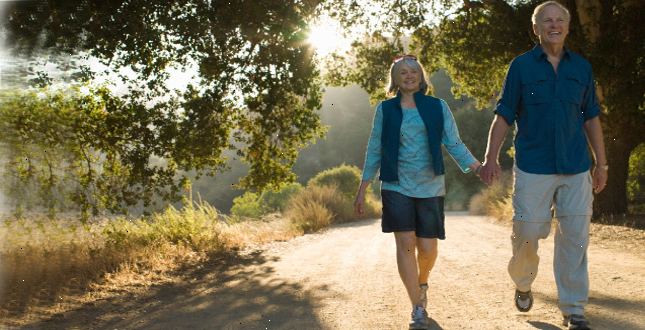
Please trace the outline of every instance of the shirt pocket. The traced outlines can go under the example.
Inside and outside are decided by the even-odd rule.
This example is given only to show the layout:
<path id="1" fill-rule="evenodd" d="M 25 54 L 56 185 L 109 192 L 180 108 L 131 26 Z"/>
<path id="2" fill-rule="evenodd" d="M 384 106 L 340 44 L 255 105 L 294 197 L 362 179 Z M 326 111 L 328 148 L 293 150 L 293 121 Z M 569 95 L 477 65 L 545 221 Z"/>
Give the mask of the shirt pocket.
<path id="1" fill-rule="evenodd" d="M 527 77 L 522 77 L 521 83 L 522 85 L 521 102 L 524 107 L 546 103 L 550 100 L 549 93 L 549 83 L 546 76 L 540 75 L 532 75 Z"/>
<path id="2" fill-rule="evenodd" d="M 579 106 L 583 103 L 584 95 L 586 89 L 586 85 L 584 81 L 580 76 L 573 74 L 568 74 L 565 78 L 564 85 L 565 89 L 561 99 Z"/>

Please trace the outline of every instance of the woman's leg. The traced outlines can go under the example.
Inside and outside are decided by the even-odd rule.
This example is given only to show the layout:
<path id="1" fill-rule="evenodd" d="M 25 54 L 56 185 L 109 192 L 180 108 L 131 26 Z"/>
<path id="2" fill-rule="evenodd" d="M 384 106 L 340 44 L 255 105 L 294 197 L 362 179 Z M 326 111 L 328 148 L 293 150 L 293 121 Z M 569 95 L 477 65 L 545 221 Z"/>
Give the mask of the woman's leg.
<path id="1" fill-rule="evenodd" d="M 413 306 L 420 305 L 420 291 L 418 277 L 419 277 L 415 250 L 416 248 L 416 235 L 414 231 L 407 231 L 403 232 L 395 232 L 394 234 L 396 243 L 397 255 L 397 264 L 399 273 L 408 294 L 410 300 Z"/>
<path id="2" fill-rule="evenodd" d="M 438 255 L 438 240 L 435 238 L 416 238 L 416 245 L 418 254 L 417 256 L 418 268 L 419 272 L 418 277 L 418 284 L 428 283 L 428 278 L 431 271 L 434 265 Z"/>

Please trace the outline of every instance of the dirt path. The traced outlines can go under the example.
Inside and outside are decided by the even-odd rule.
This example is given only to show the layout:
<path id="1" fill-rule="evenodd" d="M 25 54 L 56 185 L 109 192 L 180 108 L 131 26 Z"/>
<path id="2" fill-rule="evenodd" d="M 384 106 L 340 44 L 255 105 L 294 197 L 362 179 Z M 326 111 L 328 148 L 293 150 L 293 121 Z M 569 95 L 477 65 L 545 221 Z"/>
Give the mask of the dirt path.
<path id="1" fill-rule="evenodd" d="M 396 269 L 393 236 L 380 233 L 380 221 L 372 220 L 338 226 L 320 234 L 308 235 L 286 242 L 274 243 L 225 262 L 219 261 L 190 272 L 182 282 L 152 288 L 145 295 L 124 293 L 118 298 L 103 300 L 53 319 L 26 327 L 42 329 L 379 329 L 406 329 L 410 307 Z M 510 227 L 493 223 L 481 217 L 452 215 L 447 218 L 447 240 L 440 242 L 439 258 L 430 278 L 429 311 L 434 329 L 561 329 L 555 286 L 551 269 L 553 244 L 552 236 L 542 242 L 540 252 L 542 259 L 537 280 L 533 288 L 536 300 L 533 310 L 526 314 L 516 313 L 512 302 L 513 286 L 506 272 L 506 265 L 510 255 Z M 628 252 L 595 244 L 593 236 L 589 252 L 591 283 L 591 295 L 587 313 L 594 329 L 645 329 L 645 258 L 643 254 Z"/>

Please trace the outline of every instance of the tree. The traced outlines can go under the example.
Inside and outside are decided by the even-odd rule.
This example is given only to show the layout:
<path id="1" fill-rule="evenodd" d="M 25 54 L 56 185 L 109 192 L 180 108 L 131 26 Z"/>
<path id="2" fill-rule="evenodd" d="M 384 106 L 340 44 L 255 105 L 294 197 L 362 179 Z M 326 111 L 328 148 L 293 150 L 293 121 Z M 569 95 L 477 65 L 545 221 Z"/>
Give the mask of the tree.
<path id="1" fill-rule="evenodd" d="M 130 185 L 145 187 L 157 184 L 176 190 L 183 180 L 172 176 L 180 171 L 194 170 L 200 173 L 213 174 L 225 165 L 224 151 L 231 148 L 250 165 L 249 174 L 240 181 L 241 186 L 261 190 L 295 178 L 291 170 L 299 149 L 324 132 L 316 110 L 320 107 L 321 94 L 319 74 L 311 47 L 306 43 L 307 23 L 315 13 L 318 1 L 249 1 L 243 0 L 221 1 L 111 1 L 78 0 L 74 1 L 17 1 L 6 4 L 2 20 L 7 39 L 6 43 L 17 56 L 36 57 L 43 52 L 80 57 L 89 56 L 97 58 L 114 73 L 126 68 L 133 73 L 120 75 L 128 90 L 120 97 L 104 94 L 105 108 L 120 125 L 105 121 L 100 123 L 101 128 L 112 127 L 111 134 L 119 143 L 105 145 L 122 153 L 116 158 L 131 166 Z M 183 91 L 171 91 L 167 84 L 170 68 L 195 68 L 198 77 Z M 166 162 L 171 180 L 155 180 L 155 158 Z M 86 80 L 89 75 L 77 74 L 70 79 Z M 76 70 L 81 73 L 89 71 L 86 67 Z"/>
<path id="2" fill-rule="evenodd" d="M 480 108 L 488 107 L 499 93 L 508 64 L 516 56 L 532 48 L 536 41 L 531 29 L 530 18 L 534 7 L 543 1 L 505 1 L 501 0 L 461 1 L 453 0 L 431 1 L 406 1 L 403 7 L 400 1 L 374 0 L 383 10 L 383 21 L 395 29 L 388 31 L 380 30 L 381 35 L 389 33 L 391 37 L 379 40 L 379 48 L 396 48 L 404 38 L 399 31 L 409 28 L 412 32 L 411 49 L 430 72 L 444 67 L 455 83 L 454 89 L 455 95 L 467 95 L 475 98 Z M 603 110 L 601 115 L 610 165 L 608 187 L 596 197 L 595 210 L 597 214 L 624 214 L 627 210 L 626 184 L 628 173 L 628 162 L 631 152 L 644 140 L 645 106 L 643 90 L 645 90 L 645 37 L 641 25 L 645 2 L 632 0 L 568 0 L 563 2 L 571 12 L 570 34 L 567 40 L 567 46 L 585 56 L 592 63 Z M 344 68 L 369 67 L 391 62 L 389 53 L 379 57 L 362 55 L 363 50 L 374 46 L 375 42 L 369 41 L 357 46 L 352 60 L 362 64 L 352 63 Z M 377 81 L 386 71 L 379 72 L 377 78 L 369 71 L 361 76 L 360 72 L 353 73 L 363 80 Z M 349 25 L 360 22 L 343 13 L 343 6 L 335 12 L 337 17 L 348 17 L 344 22 Z M 426 4 L 426 10 L 409 10 L 421 4 Z M 435 24 L 429 19 L 431 11 L 437 19 Z M 442 11 L 432 10 L 433 6 L 441 6 Z M 345 0 L 333 0 L 337 3 Z"/>

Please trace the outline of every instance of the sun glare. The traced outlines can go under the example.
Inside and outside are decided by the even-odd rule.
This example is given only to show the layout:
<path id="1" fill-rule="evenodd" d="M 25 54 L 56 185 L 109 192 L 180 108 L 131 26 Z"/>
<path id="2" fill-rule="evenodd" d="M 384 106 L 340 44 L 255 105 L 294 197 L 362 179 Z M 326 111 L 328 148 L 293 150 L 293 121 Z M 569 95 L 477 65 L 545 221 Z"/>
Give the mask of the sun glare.
<path id="1" fill-rule="evenodd" d="M 326 17 L 313 23 L 310 27 L 308 41 L 316 50 L 316 55 L 323 57 L 338 51 L 345 51 L 349 49 L 351 45 L 351 41 L 343 35 L 341 26 L 338 22 L 330 18 Z"/>

